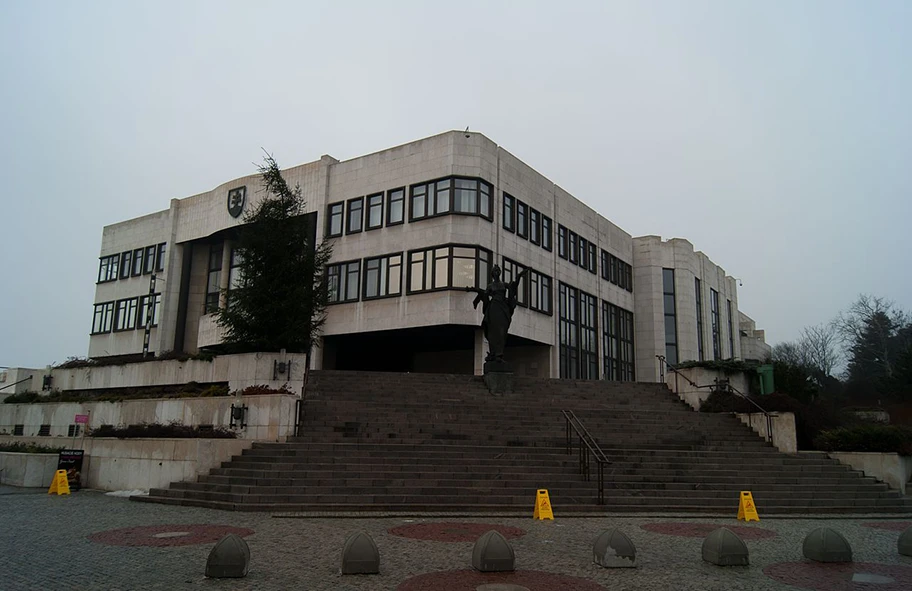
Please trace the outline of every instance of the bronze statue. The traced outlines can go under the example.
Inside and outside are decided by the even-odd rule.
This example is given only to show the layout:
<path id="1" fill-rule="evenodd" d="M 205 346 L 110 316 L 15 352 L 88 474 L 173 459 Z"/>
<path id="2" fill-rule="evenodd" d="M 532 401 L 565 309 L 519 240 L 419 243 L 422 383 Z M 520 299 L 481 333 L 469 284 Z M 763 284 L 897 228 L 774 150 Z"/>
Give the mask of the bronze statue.
<path id="1" fill-rule="evenodd" d="M 489 351 L 486 357 L 486 361 L 496 361 L 503 362 L 504 350 L 508 332 L 517 302 L 517 291 L 519 283 L 526 272 L 525 268 L 508 285 L 500 280 L 501 270 L 499 266 L 495 265 L 492 270 L 492 279 L 486 289 L 466 287 L 465 291 L 474 292 L 478 294 L 473 302 L 473 307 L 477 308 L 478 303 L 482 302 L 484 315 L 482 323 L 482 328 L 489 345 Z"/>

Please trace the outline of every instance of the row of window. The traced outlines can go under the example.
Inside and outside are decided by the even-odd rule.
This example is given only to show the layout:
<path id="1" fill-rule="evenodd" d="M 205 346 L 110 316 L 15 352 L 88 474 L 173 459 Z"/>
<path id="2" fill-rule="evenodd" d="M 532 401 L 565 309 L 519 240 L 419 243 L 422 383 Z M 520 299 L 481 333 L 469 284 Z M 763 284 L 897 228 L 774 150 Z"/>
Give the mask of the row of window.
<path id="1" fill-rule="evenodd" d="M 561 378 L 599 379 L 598 356 L 598 301 L 596 297 L 561 282 L 559 286 L 559 365 Z M 602 300 L 601 310 L 602 314 L 602 376 L 606 379 L 621 381 L 634 381 L 635 377 L 633 313 Z"/>
<path id="2" fill-rule="evenodd" d="M 596 274 L 599 261 L 596 257 L 597 245 L 563 226 L 559 224 L 558 231 L 558 256 L 587 270 L 591 273 Z M 602 248 L 601 253 L 601 275 L 603 279 L 628 291 L 633 292 L 632 266 Z"/>
<path id="3" fill-rule="evenodd" d="M 604 250 L 601 250 L 601 275 L 603 279 L 621 288 L 633 292 L 632 266 Z"/>
<path id="4" fill-rule="evenodd" d="M 490 279 L 492 253 L 488 249 L 459 245 L 444 245 L 407 252 L 406 294 L 410 294 L 447 289 L 462 289 L 466 287 L 486 287 Z M 342 303 L 402 295 L 403 256 L 401 252 L 381 256 L 333 264 L 327 267 L 327 277 L 330 303 Z M 553 313 L 552 292 L 552 278 L 505 258 L 503 262 L 503 282 L 511 282 L 525 267 L 526 273 L 517 285 L 517 304 L 549 315 Z"/>
<path id="5" fill-rule="evenodd" d="M 67 430 L 67 437 L 78 437 L 81 433 L 80 424 L 69 424 Z M 39 428 L 37 436 L 50 436 L 51 426 L 50 424 L 41 424 Z M 16 424 L 13 428 L 13 436 L 24 436 L 24 424 Z"/>
<path id="6" fill-rule="evenodd" d="M 97 282 L 101 283 L 147 274 L 164 270 L 166 243 L 160 244 L 123 252 L 123 253 L 100 257 L 100 261 Z"/>
<path id="7" fill-rule="evenodd" d="M 410 186 L 409 211 L 409 222 L 449 214 L 477 215 L 492 220 L 491 203 L 492 185 L 480 179 L 450 177 Z M 405 187 L 391 190 L 328 205 L 326 237 L 337 237 L 343 234 L 353 234 L 396 225 L 404 223 L 405 207 Z"/>
<path id="8" fill-rule="evenodd" d="M 503 228 L 508 231 L 528 240 L 535 245 L 539 245 L 547 251 L 552 251 L 552 238 L 553 234 L 551 218 L 512 196 L 503 192 Z"/>
<path id="9" fill-rule="evenodd" d="M 679 346 L 677 330 L 676 309 L 675 270 L 666 267 L 663 271 L 663 296 L 665 339 L 665 356 L 668 363 L 674 365 L 679 363 Z M 721 333 L 721 320 L 719 304 L 719 294 L 717 290 L 710 288 L 710 308 L 711 330 L 713 349 L 713 360 L 723 359 Z M 702 282 L 699 278 L 695 278 L 694 288 L 695 294 L 698 360 L 703 362 L 705 358 L 704 348 L 703 303 Z M 727 300 L 729 342 L 729 349 L 730 357 L 734 357 L 735 351 L 731 300 Z"/>
<path id="10" fill-rule="evenodd" d="M 148 315 L 150 311 L 150 295 L 142 296 L 95 304 L 91 335 L 132 330 L 145 327 L 149 321 Z M 152 296 L 151 317 L 151 326 L 157 326 L 162 294 L 157 293 Z"/>

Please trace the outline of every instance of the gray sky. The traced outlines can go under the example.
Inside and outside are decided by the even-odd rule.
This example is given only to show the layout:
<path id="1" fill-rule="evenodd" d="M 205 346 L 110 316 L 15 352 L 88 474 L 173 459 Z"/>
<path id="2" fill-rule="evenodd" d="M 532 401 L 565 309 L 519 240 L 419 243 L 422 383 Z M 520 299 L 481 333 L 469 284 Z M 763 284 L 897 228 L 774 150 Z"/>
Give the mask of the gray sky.
<path id="1" fill-rule="evenodd" d="M 167 208 L 171 198 L 189 196 L 253 171 L 265 146 L 285 168 L 328 154 L 342 160 L 466 125 L 488 136 L 632 234 L 684 237 L 741 280 L 740 307 L 766 329 L 769 343 L 796 338 L 801 327 L 827 321 L 863 291 L 886 297 L 912 310 L 912 284 L 906 239 L 912 212 L 912 2 L 769 1 L 665 2 L 395 2 L 7 2 L 0 3 L 0 180 L 6 188 L 0 216 L 0 366 L 41 366 L 87 352 L 102 226 Z"/>

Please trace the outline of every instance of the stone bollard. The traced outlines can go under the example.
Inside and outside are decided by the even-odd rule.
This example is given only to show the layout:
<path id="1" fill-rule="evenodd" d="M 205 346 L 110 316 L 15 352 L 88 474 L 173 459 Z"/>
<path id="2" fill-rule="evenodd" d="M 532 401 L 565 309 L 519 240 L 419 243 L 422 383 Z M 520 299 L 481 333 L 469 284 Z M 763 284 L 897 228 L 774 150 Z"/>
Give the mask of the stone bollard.
<path id="1" fill-rule="evenodd" d="M 810 532 L 806 537 L 803 543 L 803 553 L 806 558 L 819 562 L 852 562 L 852 549 L 848 542 L 839 532 L 827 527 L 820 527 Z"/>
<path id="2" fill-rule="evenodd" d="M 502 534 L 495 530 L 491 530 L 482 535 L 475 543 L 473 551 L 472 564 L 473 568 L 481 572 L 510 572 L 514 571 L 515 556 L 512 547 Z"/>
<path id="3" fill-rule="evenodd" d="M 366 532 L 358 532 L 348 537 L 343 548 L 341 571 L 343 575 L 352 574 L 378 574 L 380 561 L 379 551 L 373 539 Z"/>
<path id="4" fill-rule="evenodd" d="M 702 557 L 704 561 L 721 566 L 749 566 L 749 552 L 744 542 L 733 531 L 723 527 L 712 532 L 706 537 L 702 546 Z"/>
<path id="5" fill-rule="evenodd" d="M 247 543 L 238 535 L 231 533 L 222 538 L 213 548 L 208 557 L 205 572 L 205 577 L 218 578 L 238 578 L 246 576 L 249 567 L 250 553 Z"/>
<path id="6" fill-rule="evenodd" d="M 898 552 L 902 555 L 912 557 L 912 525 L 899 536 L 898 543 Z"/>
<path id="7" fill-rule="evenodd" d="M 601 533 L 596 539 L 593 545 L 593 562 L 605 568 L 627 568 L 636 567 L 636 548 L 628 536 L 616 528 L 612 528 Z"/>

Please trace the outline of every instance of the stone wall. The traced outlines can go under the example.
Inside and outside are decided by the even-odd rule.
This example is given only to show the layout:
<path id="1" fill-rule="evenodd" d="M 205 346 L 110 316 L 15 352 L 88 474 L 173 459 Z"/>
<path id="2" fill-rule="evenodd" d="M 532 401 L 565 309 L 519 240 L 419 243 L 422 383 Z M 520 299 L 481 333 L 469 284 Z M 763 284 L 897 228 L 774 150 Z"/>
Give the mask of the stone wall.
<path id="1" fill-rule="evenodd" d="M 727 374 L 721 371 L 705 368 L 694 367 L 677 370 L 681 375 L 667 370 L 665 376 L 666 384 L 685 402 L 695 410 L 699 411 L 701 403 L 711 394 L 709 386 L 714 384 L 716 379 L 727 379 L 732 387 L 745 395 L 749 394 L 749 377 L 742 372 Z M 697 385 L 689 384 L 688 379 Z"/>
<path id="2" fill-rule="evenodd" d="M 857 470 L 863 471 L 866 475 L 882 481 L 892 488 L 906 494 L 912 475 L 912 456 L 902 456 L 896 453 L 862 452 L 828 452 L 830 457 L 850 466 Z"/>
<path id="3" fill-rule="evenodd" d="M 772 434 L 772 444 L 780 451 L 787 453 L 798 453 L 797 438 L 794 413 L 788 412 L 771 412 Z M 760 413 L 737 413 L 737 417 L 745 424 L 749 426 L 763 438 L 767 438 L 769 430 L 765 414 Z"/>

